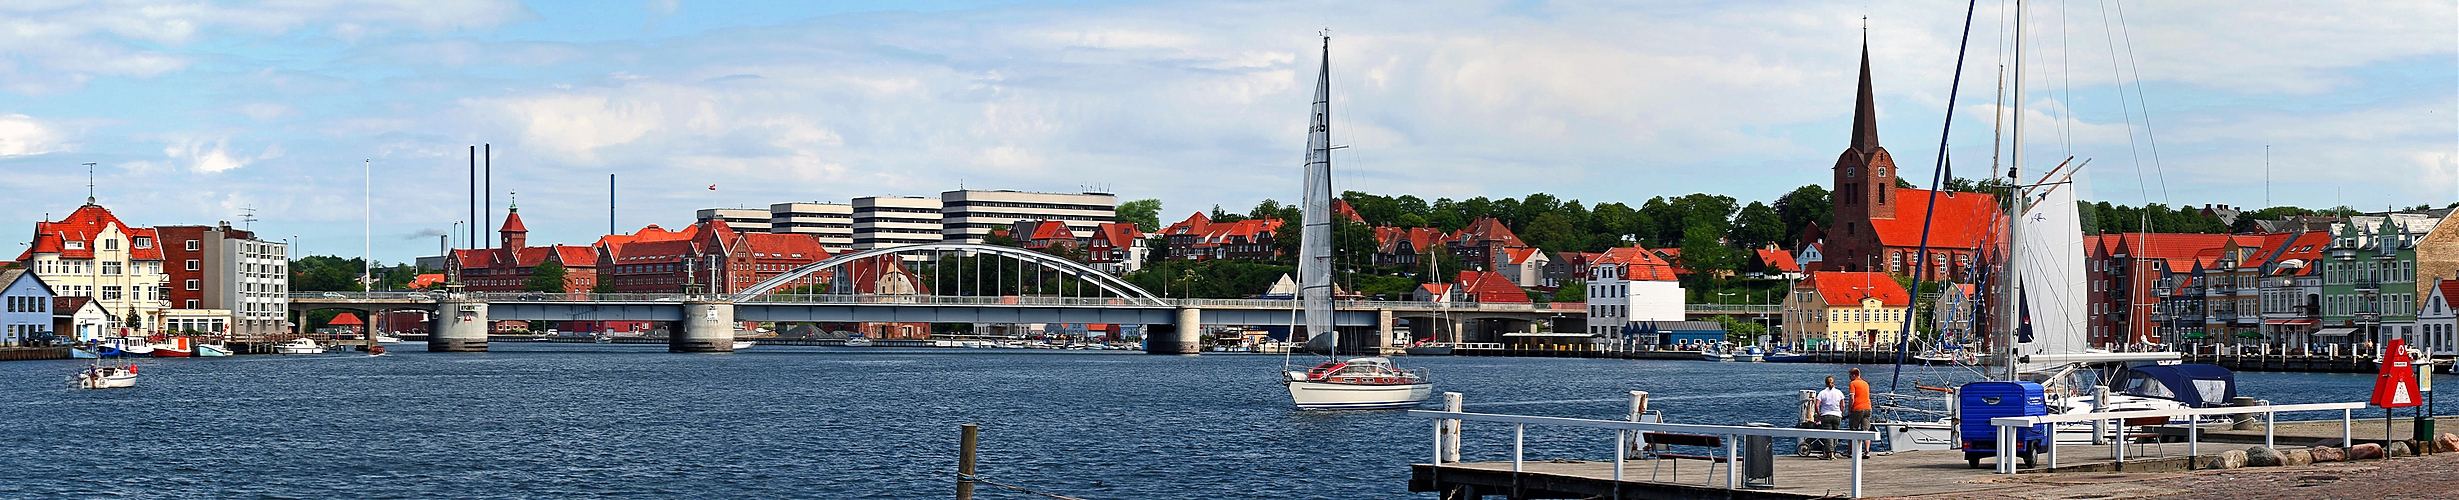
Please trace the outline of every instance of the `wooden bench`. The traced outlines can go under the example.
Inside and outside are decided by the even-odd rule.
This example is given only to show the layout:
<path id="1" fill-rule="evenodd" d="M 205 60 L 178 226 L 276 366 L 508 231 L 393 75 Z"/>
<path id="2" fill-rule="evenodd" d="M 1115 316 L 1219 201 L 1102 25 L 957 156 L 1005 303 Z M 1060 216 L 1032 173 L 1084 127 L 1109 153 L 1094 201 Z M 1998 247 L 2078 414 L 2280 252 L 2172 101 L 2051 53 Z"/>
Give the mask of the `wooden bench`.
<path id="1" fill-rule="evenodd" d="M 1642 437 L 1648 447 L 1647 458 L 1658 459 L 1656 467 L 1652 467 L 1651 480 L 1655 480 L 1657 471 L 1667 463 L 1673 463 L 1674 477 L 1679 480 L 1679 460 L 1701 460 L 1710 462 L 1711 468 L 1703 485 L 1713 483 L 1715 465 L 1722 464 L 1730 469 L 1732 457 L 1719 455 L 1714 451 L 1704 454 L 1672 452 L 1668 447 L 1675 446 L 1699 447 L 1717 451 L 1724 447 L 1724 436 L 1715 435 L 1646 432 Z"/>

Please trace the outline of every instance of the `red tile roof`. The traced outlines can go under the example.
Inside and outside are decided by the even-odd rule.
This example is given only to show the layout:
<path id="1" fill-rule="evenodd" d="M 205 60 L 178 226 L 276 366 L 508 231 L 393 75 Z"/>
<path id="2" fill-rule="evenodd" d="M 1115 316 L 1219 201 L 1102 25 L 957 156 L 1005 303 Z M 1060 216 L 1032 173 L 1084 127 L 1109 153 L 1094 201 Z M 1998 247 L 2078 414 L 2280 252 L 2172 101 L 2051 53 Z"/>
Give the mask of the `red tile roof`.
<path id="1" fill-rule="evenodd" d="M 1675 266 L 1647 248 L 1636 246 L 1611 248 L 1588 260 L 1591 266 L 1611 264 L 1625 266 L 1623 279 L 1634 281 L 1675 281 L 1681 273 Z"/>
<path id="2" fill-rule="evenodd" d="M 1040 221 L 1034 225 L 1030 238 L 1034 240 L 1054 240 L 1065 239 L 1072 240 L 1075 236 L 1064 223 L 1057 221 Z"/>
<path id="3" fill-rule="evenodd" d="M 1508 278 L 1497 272 L 1491 271 L 1461 271 L 1458 275 L 1457 284 L 1464 290 L 1471 301 L 1486 303 L 1528 303 L 1532 302 L 1526 292 Z"/>
<path id="4" fill-rule="evenodd" d="M 1374 227 L 1374 235 L 1377 241 L 1378 253 L 1395 253 L 1399 251 L 1398 245 L 1405 241 L 1415 252 L 1422 253 L 1430 251 L 1435 247 L 1448 241 L 1449 236 L 1443 233 L 1439 228 L 1423 227 L 1404 228 L 1388 226 Z"/>
<path id="5" fill-rule="evenodd" d="M 1939 192 L 1936 207 L 1930 205 L 1931 191 L 1918 189 L 1896 189 L 1896 216 L 1891 219 L 1873 219 L 1869 222 L 1883 245 L 1894 247 L 1912 247 L 1920 245 L 1924 219 L 1934 217 L 1930 224 L 1929 246 L 1935 248 L 1962 249 L 1980 249 L 2002 218 L 1995 197 L 1986 193 Z"/>
<path id="6" fill-rule="evenodd" d="M 2453 309 L 2459 309 L 2459 279 L 2442 279 L 2437 285 L 2445 301 L 2445 307 Z"/>
<path id="7" fill-rule="evenodd" d="M 86 305 L 92 302 L 92 298 L 84 296 L 57 296 L 52 299 L 54 316 L 71 316 Z M 104 311 L 107 315 L 109 311 Z"/>
<path id="8" fill-rule="evenodd" d="M 1180 235 L 1184 234 L 1199 235 L 1211 224 L 1211 220 L 1202 212 L 1196 212 L 1184 220 L 1166 227 L 1160 233 L 1164 235 Z"/>
<path id="9" fill-rule="evenodd" d="M 498 232 L 526 232 L 526 228 L 517 212 L 517 208 L 509 210 L 502 224 L 498 227 Z"/>
<path id="10" fill-rule="evenodd" d="M 1909 305 L 1910 299 L 1903 287 L 1889 274 L 1874 272 L 1850 272 L 1825 271 L 1812 274 L 1803 286 L 1814 287 L 1829 307 L 1858 306 L 1863 298 L 1876 297 L 1887 307 L 1904 307 Z"/>
<path id="11" fill-rule="evenodd" d="M 1511 265 L 1520 265 L 1525 264 L 1531 259 L 1541 254 L 1539 249 L 1528 247 L 1507 247 L 1503 249 L 1504 263 Z"/>
<path id="12" fill-rule="evenodd" d="M 60 220 L 36 223 L 34 239 L 17 260 L 24 261 L 39 253 L 53 253 L 64 259 L 92 259 L 98 246 L 95 240 L 107 229 L 115 227 L 129 240 L 125 245 L 131 259 L 141 261 L 161 261 L 163 257 L 157 232 L 151 228 L 132 226 L 119 219 L 107 209 L 99 205 L 87 204 L 80 207 Z M 154 243 L 144 248 L 136 248 L 132 239 L 143 236 Z M 78 242 L 78 248 L 69 248 L 68 242 Z"/>
<path id="13" fill-rule="evenodd" d="M 816 235 L 787 233 L 738 233 L 744 244 L 736 250 L 751 252 L 755 257 L 766 258 L 807 259 L 814 261 L 827 259 L 831 256 Z"/>
<path id="14" fill-rule="evenodd" d="M 441 284 L 445 281 L 445 275 L 440 273 L 427 273 L 417 275 L 407 284 L 407 288 L 415 290 L 424 289 Z"/>
<path id="15" fill-rule="evenodd" d="M 325 324 L 328 326 L 359 326 L 365 323 L 354 314 L 349 312 L 342 312 L 335 316 Z"/>
<path id="16" fill-rule="evenodd" d="M 1772 247 L 1757 249 L 1756 254 L 1762 265 L 1768 268 L 1783 272 L 1801 272 L 1801 267 L 1789 250 Z"/>
<path id="17" fill-rule="evenodd" d="M 2219 234 L 2179 233 L 2121 233 L 2110 235 L 2103 235 L 2104 241 L 2113 238 L 2117 240 L 2111 254 L 2123 254 L 2132 259 L 2154 259 L 2164 261 L 2169 269 L 2179 271 L 2190 269 L 2196 261 L 2197 255 L 2209 250 L 2212 257 L 2216 257 L 2218 249 L 2233 239 L 2239 240 L 2241 244 L 2259 244 L 2261 237 Z"/>
<path id="18" fill-rule="evenodd" d="M 1529 246 L 1500 221 L 1492 217 L 1481 217 L 1453 234 L 1450 239 L 1476 245 L 1498 245 L 1508 247 L 1522 247 Z"/>
<path id="19" fill-rule="evenodd" d="M 1123 248 L 1132 247 L 1136 239 L 1141 239 L 1145 235 L 1131 222 L 1112 222 L 1100 224 L 1097 228 L 1093 236 L 1097 246 L 1105 246 Z"/>

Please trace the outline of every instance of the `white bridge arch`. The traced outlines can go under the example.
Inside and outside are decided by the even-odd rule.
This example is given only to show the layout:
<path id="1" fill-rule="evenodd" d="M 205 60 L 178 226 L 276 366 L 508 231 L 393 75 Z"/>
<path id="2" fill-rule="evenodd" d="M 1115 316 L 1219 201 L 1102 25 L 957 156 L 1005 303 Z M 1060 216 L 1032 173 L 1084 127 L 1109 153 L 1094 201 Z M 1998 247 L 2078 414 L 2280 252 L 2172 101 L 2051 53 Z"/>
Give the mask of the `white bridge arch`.
<path id="1" fill-rule="evenodd" d="M 740 302 L 753 300 L 821 272 L 833 270 L 845 265 L 885 256 L 924 254 L 966 253 L 993 255 L 1038 265 L 1090 283 L 1118 297 L 1156 306 L 1169 306 L 1168 302 L 1162 298 L 1116 277 L 1068 259 L 1028 249 L 994 245 L 965 243 L 936 243 L 871 249 L 841 254 L 821 261 L 805 265 L 755 284 L 733 295 L 732 300 Z"/>

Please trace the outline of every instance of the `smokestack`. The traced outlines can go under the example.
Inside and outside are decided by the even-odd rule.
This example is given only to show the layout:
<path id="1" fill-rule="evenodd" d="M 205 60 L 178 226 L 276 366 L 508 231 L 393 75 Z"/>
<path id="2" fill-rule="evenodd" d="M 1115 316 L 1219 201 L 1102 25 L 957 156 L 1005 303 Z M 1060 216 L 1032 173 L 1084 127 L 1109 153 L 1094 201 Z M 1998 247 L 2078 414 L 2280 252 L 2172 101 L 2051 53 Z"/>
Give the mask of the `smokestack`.
<path id="1" fill-rule="evenodd" d="M 609 220 L 608 235 L 617 234 L 616 209 L 616 174 L 610 172 L 609 177 Z"/>
<path id="2" fill-rule="evenodd" d="M 469 184 L 468 217 L 474 222 L 468 226 L 469 236 L 465 242 L 473 246 L 477 240 L 478 229 L 475 222 L 478 217 L 478 190 L 479 186 L 477 177 L 478 147 L 472 144 L 469 148 Z"/>
<path id="3" fill-rule="evenodd" d="M 483 172 L 485 184 L 484 208 L 482 212 L 484 229 L 481 234 L 483 236 L 494 232 L 492 215 L 491 188 L 492 177 L 491 170 L 491 144 L 483 144 Z M 496 243 L 492 240 L 485 240 L 485 248 L 493 249 Z"/>

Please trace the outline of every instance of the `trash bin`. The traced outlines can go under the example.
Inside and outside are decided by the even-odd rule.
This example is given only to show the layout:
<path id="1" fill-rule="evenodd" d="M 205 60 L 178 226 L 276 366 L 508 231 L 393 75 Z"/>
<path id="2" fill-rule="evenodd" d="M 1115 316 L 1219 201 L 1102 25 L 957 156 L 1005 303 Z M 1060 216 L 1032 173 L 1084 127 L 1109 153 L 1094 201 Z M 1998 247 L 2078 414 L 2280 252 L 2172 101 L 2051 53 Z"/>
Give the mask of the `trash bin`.
<path id="1" fill-rule="evenodd" d="M 1744 436 L 1742 444 L 1743 486 L 1747 488 L 1764 489 L 1774 487 L 1774 454 L 1772 448 L 1772 437 L 1761 435 Z M 1777 427 L 1771 423 L 1753 422 L 1746 425 L 1752 427 Z"/>

